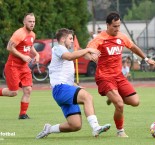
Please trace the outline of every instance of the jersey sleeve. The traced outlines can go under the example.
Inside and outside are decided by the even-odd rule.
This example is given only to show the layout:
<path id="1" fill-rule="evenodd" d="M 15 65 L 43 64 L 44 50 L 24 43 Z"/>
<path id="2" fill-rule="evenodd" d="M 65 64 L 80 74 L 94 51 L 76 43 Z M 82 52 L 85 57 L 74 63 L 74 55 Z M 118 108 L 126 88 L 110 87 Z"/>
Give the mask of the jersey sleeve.
<path id="1" fill-rule="evenodd" d="M 93 48 L 97 49 L 98 47 L 101 43 L 101 41 L 102 41 L 100 37 L 96 36 L 96 38 L 95 38 L 89 42 L 87 46 L 85 47 L 88 48 Z"/>
<path id="2" fill-rule="evenodd" d="M 93 40 L 90 41 L 86 47 L 87 48 L 93 48 L 97 49 L 99 46 L 99 45 L 103 44 L 103 40 L 107 39 L 107 35 L 105 31 L 102 32 L 96 36 Z"/>
<path id="3" fill-rule="evenodd" d="M 53 48 L 56 55 L 60 58 L 61 58 L 64 53 L 68 52 L 68 51 L 65 47 L 61 47 L 57 46 Z"/>
<path id="4" fill-rule="evenodd" d="M 121 36 L 124 42 L 126 47 L 130 49 L 133 45 L 133 41 L 129 38 L 128 39 L 127 35 L 124 34 Z"/>
<path id="5" fill-rule="evenodd" d="M 23 33 L 22 29 L 18 29 L 20 30 L 15 31 L 10 39 L 10 40 L 16 44 L 17 45 L 22 41 L 23 41 L 25 37 L 25 33 Z"/>

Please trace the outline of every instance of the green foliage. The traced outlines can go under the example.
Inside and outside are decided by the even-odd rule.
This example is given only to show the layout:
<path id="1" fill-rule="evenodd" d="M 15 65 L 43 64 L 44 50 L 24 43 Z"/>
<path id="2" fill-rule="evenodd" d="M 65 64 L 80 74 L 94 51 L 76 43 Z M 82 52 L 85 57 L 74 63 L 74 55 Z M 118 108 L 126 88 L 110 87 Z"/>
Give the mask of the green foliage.
<path id="1" fill-rule="evenodd" d="M 26 13 L 32 12 L 35 14 L 36 20 L 36 25 L 34 30 L 38 39 L 41 38 L 49 38 L 54 37 L 56 31 L 60 28 L 65 27 L 74 30 L 79 40 L 80 45 L 83 47 L 85 46 L 89 36 L 87 29 L 87 24 L 89 15 L 87 7 L 87 1 L 79 0 L 25 0 L 0 0 L 0 54 L 0 62 L 2 65 L 6 61 L 8 53 L 6 50 L 6 47 L 10 37 L 15 30 L 23 26 L 23 18 Z"/>
<path id="2" fill-rule="evenodd" d="M 74 30 L 75 34 L 76 34 L 78 39 L 79 39 L 79 42 L 83 48 L 86 44 L 86 43 L 88 40 L 89 35 L 87 31 L 88 14 L 87 6 L 87 2 L 82 0 L 76 1 L 78 0 L 67 0 L 67 3 L 66 0 L 57 0 L 59 1 L 55 1 L 56 14 L 55 24 L 53 28 L 55 30 L 60 29 L 58 28 L 66 27 L 70 29 Z"/>
<path id="3" fill-rule="evenodd" d="M 150 71 L 147 72 L 138 70 L 139 71 L 132 71 L 134 70 L 131 71 L 132 77 L 132 78 L 136 80 L 137 79 L 146 80 L 144 79 L 149 80 L 151 80 L 155 78 L 155 73 L 153 70 L 152 72 Z"/>
<path id="4" fill-rule="evenodd" d="M 124 16 L 124 20 L 148 20 L 152 19 L 153 16 L 154 18 L 155 8 L 154 10 L 155 6 L 155 2 L 152 2 L 152 0 L 144 0 L 142 1 L 138 4 L 137 5 L 134 1 L 133 4 L 133 5 L 131 9 L 128 9 L 128 14 Z"/>

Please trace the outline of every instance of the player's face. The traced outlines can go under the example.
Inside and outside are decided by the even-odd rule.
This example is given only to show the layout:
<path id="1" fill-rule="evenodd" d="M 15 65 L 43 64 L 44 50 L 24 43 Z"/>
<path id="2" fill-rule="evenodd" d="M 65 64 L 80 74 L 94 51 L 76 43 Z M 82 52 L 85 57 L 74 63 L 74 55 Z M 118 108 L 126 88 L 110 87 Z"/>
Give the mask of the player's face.
<path id="1" fill-rule="evenodd" d="M 71 47 L 73 43 L 73 36 L 74 35 L 70 34 L 66 37 L 64 44 L 65 43 L 66 48 L 69 48 L 67 49 L 71 48 Z"/>
<path id="2" fill-rule="evenodd" d="M 35 23 L 35 17 L 30 15 L 27 15 L 24 20 L 24 25 L 28 31 L 32 31 L 34 29 Z"/>
<path id="3" fill-rule="evenodd" d="M 120 20 L 115 21 L 113 20 L 111 24 L 107 24 L 107 31 L 109 35 L 113 36 L 117 36 L 117 35 L 120 30 L 120 24 L 121 24 Z"/>

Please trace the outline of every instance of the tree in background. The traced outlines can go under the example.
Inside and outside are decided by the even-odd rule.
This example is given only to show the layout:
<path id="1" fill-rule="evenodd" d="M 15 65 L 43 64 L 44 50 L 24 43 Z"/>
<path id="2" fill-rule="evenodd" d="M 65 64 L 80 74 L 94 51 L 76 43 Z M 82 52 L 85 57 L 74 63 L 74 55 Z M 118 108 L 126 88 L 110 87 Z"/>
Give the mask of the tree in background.
<path id="1" fill-rule="evenodd" d="M 55 0 L 55 6 L 57 15 L 58 14 L 55 20 L 55 25 L 53 25 L 53 29 L 55 30 L 59 29 L 63 27 L 66 27 L 70 29 L 73 29 L 75 33 L 76 34 L 80 44 L 80 46 L 85 47 L 85 46 L 88 41 L 89 36 L 87 28 L 88 18 L 89 18 L 89 14 L 87 6 L 87 1 L 85 0 Z"/>
<path id="2" fill-rule="evenodd" d="M 152 19 L 155 15 L 154 16 L 155 12 L 155 1 L 153 0 L 141 0 L 141 2 L 137 3 L 136 4 L 135 0 L 132 0 L 133 5 L 131 9 L 128 9 L 128 11 L 127 15 L 124 16 L 124 20 L 148 20 Z"/>
<path id="3" fill-rule="evenodd" d="M 119 11 L 120 14 L 123 19 L 124 15 L 128 12 L 126 11 L 132 7 L 132 1 L 130 0 L 87 0 L 88 2 L 88 8 L 91 13 L 95 13 L 93 14 L 94 16 L 96 21 L 105 21 L 106 17 L 108 14 L 109 13 L 112 11 Z M 136 2 L 136 3 L 140 1 L 141 0 L 135 0 Z M 93 9 L 95 10 L 92 10 L 92 2 L 93 4 Z"/>
<path id="4" fill-rule="evenodd" d="M 91 13 L 95 13 L 92 15 L 94 16 L 96 21 L 105 21 L 107 14 L 112 11 L 117 11 L 120 13 L 121 17 L 127 20 L 143 20 L 147 19 L 145 17 L 149 18 L 150 20 L 154 14 L 154 10 L 155 12 L 154 6 L 155 0 L 87 0 L 88 2 L 88 8 Z M 93 10 L 92 7 L 92 2 L 93 4 Z M 146 13 L 145 14 L 145 15 L 142 14 Z M 90 20 L 92 20 L 91 18 Z"/>
<path id="5" fill-rule="evenodd" d="M 80 44 L 83 48 L 85 46 L 88 40 L 89 36 L 87 29 L 87 26 L 89 14 L 87 7 L 87 1 L 83 0 L 45 0 L 47 1 L 41 0 L 15 0 L 17 1 L 11 0 L 0 0 L 0 54 L 0 65 L 4 64 L 7 58 L 8 53 L 6 50 L 6 46 L 10 38 L 10 37 L 15 30 L 23 26 L 23 18 L 25 14 L 25 13 L 32 12 L 35 14 L 36 20 L 36 26 L 34 31 L 35 31 L 37 38 L 36 36 L 37 39 L 42 38 L 49 38 L 54 37 L 54 35 L 57 29 L 64 27 L 74 30 L 75 34 L 76 34 Z M 2 70 L 2 66 L 0 66 L 0 71 Z"/>

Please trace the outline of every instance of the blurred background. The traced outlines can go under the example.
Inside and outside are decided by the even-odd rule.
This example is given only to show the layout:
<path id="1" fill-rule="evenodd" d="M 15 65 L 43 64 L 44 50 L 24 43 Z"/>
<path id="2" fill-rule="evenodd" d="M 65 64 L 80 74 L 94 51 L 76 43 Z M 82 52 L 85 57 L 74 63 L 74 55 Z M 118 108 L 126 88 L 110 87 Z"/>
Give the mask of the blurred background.
<path id="1" fill-rule="evenodd" d="M 108 13 L 112 11 L 118 11 L 120 14 L 122 23 L 121 27 L 121 31 L 130 37 L 145 53 L 149 58 L 155 59 L 155 0 L 45 0 L 15 0 L 0 0 L 0 64 L 0 73 L 3 74 L 3 70 L 8 54 L 6 48 L 8 41 L 15 30 L 23 26 L 23 18 L 25 13 L 32 12 L 35 14 L 36 20 L 36 25 L 34 31 L 36 34 L 36 39 L 54 39 L 57 29 L 64 27 L 74 30 L 75 34 L 77 37 L 80 47 L 81 48 L 85 48 L 87 43 L 96 35 L 101 31 L 106 29 L 105 19 Z M 148 66 L 145 62 L 135 55 L 132 54 L 128 49 L 124 49 L 122 59 L 128 59 L 128 63 L 131 72 L 132 80 L 137 79 L 147 80 L 151 79 L 155 79 L 155 68 L 151 66 Z M 2 79 L 2 75 L 0 76 Z"/>

